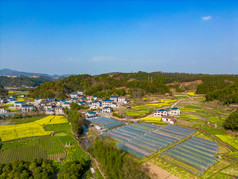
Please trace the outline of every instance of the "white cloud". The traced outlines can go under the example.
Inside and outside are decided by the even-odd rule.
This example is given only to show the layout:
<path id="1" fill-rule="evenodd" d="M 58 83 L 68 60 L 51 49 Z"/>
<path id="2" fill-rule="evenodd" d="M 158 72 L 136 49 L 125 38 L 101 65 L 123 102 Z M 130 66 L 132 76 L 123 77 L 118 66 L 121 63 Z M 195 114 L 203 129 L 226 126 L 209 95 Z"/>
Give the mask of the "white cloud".
<path id="1" fill-rule="evenodd" d="M 212 16 L 205 16 L 201 18 L 205 21 L 207 21 L 212 19 Z"/>

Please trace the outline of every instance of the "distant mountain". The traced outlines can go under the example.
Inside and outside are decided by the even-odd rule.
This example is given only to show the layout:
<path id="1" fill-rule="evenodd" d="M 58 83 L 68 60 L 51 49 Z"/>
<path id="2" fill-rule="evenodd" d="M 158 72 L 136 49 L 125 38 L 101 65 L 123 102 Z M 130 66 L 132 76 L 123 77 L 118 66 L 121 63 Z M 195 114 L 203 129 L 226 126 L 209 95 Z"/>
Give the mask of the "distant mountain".
<path id="1" fill-rule="evenodd" d="M 5 87 L 34 87 L 38 86 L 43 83 L 51 81 L 53 81 L 53 79 L 45 76 L 34 77 L 20 76 L 14 77 L 0 76 L 0 85 L 4 86 Z"/>
<path id="2" fill-rule="evenodd" d="M 0 71 L 0 75 L 15 76 L 25 76 L 29 77 L 38 76 L 42 76 L 54 79 L 63 78 L 70 76 L 71 76 L 71 74 L 61 75 L 51 75 L 40 73 L 24 72 L 13 70 L 5 68 L 1 70 Z"/>

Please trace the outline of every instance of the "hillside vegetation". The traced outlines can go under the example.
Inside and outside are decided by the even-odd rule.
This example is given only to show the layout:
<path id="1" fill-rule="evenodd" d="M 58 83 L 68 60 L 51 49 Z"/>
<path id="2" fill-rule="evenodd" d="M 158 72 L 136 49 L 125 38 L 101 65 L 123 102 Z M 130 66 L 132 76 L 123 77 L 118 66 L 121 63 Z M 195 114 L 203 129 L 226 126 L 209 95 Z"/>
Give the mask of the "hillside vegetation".
<path id="1" fill-rule="evenodd" d="M 139 98 L 147 94 L 164 94 L 169 92 L 170 88 L 174 88 L 178 91 L 184 91 L 177 85 L 167 85 L 165 84 L 176 82 L 187 82 L 197 80 L 201 80 L 204 82 L 198 85 L 197 92 L 201 94 L 206 94 L 206 100 L 212 100 L 216 99 L 230 103 L 237 102 L 237 89 L 238 75 L 217 75 L 197 74 L 175 73 L 168 73 L 156 72 L 152 73 L 140 72 L 135 73 L 114 73 L 98 75 L 94 76 L 88 75 L 83 75 L 71 76 L 61 80 L 47 82 L 34 89 L 30 94 L 32 97 L 37 98 L 35 97 L 45 98 L 53 96 L 59 99 L 63 99 L 67 97 L 66 94 L 75 91 L 80 90 L 84 90 L 87 95 L 94 95 L 103 98 L 107 98 L 113 94 L 123 95 L 128 94 L 132 97 Z"/>
<path id="2" fill-rule="evenodd" d="M 30 86 L 34 86 L 32 87 L 39 86 L 41 84 L 52 80 L 51 78 L 40 76 L 42 77 L 33 78 L 24 76 L 14 77 L 0 76 L 0 83 L 2 86 L 9 87 L 13 87 Z"/>
<path id="3" fill-rule="evenodd" d="M 224 104 L 237 103 L 238 103 L 238 79 L 237 75 L 232 76 L 230 75 L 221 75 L 217 76 L 213 76 L 205 78 L 204 79 L 202 84 L 198 85 L 196 93 L 201 94 L 205 94 L 206 100 L 207 101 L 218 100 L 224 103 Z"/>

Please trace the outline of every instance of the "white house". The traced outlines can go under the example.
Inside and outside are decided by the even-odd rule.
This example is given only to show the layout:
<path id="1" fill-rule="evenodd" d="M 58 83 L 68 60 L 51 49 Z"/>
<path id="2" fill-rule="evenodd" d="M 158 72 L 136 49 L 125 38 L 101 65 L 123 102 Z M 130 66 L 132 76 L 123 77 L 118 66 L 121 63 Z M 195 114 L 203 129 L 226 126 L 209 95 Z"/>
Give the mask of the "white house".
<path id="1" fill-rule="evenodd" d="M 55 97 L 48 97 L 48 101 L 52 103 L 55 103 Z"/>
<path id="2" fill-rule="evenodd" d="M 78 95 L 84 95 L 84 91 L 77 91 Z"/>
<path id="3" fill-rule="evenodd" d="M 180 115 L 180 109 L 176 107 L 174 107 L 170 109 L 168 113 L 169 115 L 174 116 Z"/>
<path id="4" fill-rule="evenodd" d="M 21 109 L 23 113 L 24 112 L 29 112 L 34 110 L 34 105 L 22 105 Z"/>
<path id="5" fill-rule="evenodd" d="M 55 110 L 55 114 L 58 115 L 63 115 L 64 113 L 63 107 L 56 107 Z"/>
<path id="6" fill-rule="evenodd" d="M 118 98 L 118 102 L 121 103 L 125 103 L 126 105 L 127 101 L 126 97 L 122 96 L 121 96 L 119 97 Z"/>
<path id="7" fill-rule="evenodd" d="M 91 103 L 91 109 L 96 109 L 100 108 L 101 104 L 101 102 L 99 101 L 95 101 Z"/>
<path id="8" fill-rule="evenodd" d="M 72 102 L 77 103 L 78 101 L 78 99 L 76 98 L 71 98 L 70 100 L 71 104 Z"/>
<path id="9" fill-rule="evenodd" d="M 24 102 L 18 102 L 18 101 L 14 103 L 14 107 L 18 109 L 21 109 L 23 105 L 27 104 Z"/>
<path id="10" fill-rule="evenodd" d="M 116 102 L 112 102 L 111 107 L 113 108 L 117 108 L 118 106 Z"/>
<path id="11" fill-rule="evenodd" d="M 70 98 L 77 98 L 78 96 L 78 92 L 73 92 L 70 94 Z"/>
<path id="12" fill-rule="evenodd" d="M 4 107 L 0 106 L 0 114 L 8 113 L 6 112 L 8 111 L 4 109 Z"/>
<path id="13" fill-rule="evenodd" d="M 42 101 L 42 99 L 38 98 L 35 99 L 35 104 L 37 104 L 37 105 L 41 103 Z"/>
<path id="14" fill-rule="evenodd" d="M 110 107 L 107 106 L 103 108 L 102 111 L 104 113 L 112 113 L 113 109 Z"/>
<path id="15" fill-rule="evenodd" d="M 50 110 L 54 109 L 53 108 L 53 106 L 51 105 L 47 105 L 49 104 L 46 105 L 43 107 L 45 111 Z"/>
<path id="16" fill-rule="evenodd" d="M 162 121 L 170 124 L 174 124 L 176 121 L 176 119 L 174 117 L 170 116 L 162 116 Z"/>
<path id="17" fill-rule="evenodd" d="M 51 115 L 55 115 L 53 114 L 55 113 L 53 109 L 49 109 L 45 111 L 45 114 Z"/>
<path id="18" fill-rule="evenodd" d="M 118 102 L 118 96 L 116 95 L 112 96 L 111 95 L 110 100 L 112 100 L 114 102 Z"/>
<path id="19" fill-rule="evenodd" d="M 102 101 L 102 106 L 104 107 L 109 106 L 107 107 L 111 107 L 112 101 L 113 100 L 107 99 Z"/>
<path id="20" fill-rule="evenodd" d="M 97 115 L 95 111 L 87 111 L 85 114 L 86 117 L 92 117 Z"/>
<path id="21" fill-rule="evenodd" d="M 7 99 L 4 97 L 0 97 L 0 104 L 2 104 L 7 103 Z"/>
<path id="22" fill-rule="evenodd" d="M 13 104 L 18 101 L 15 99 L 9 99 L 9 103 L 8 101 L 9 104 Z"/>
<path id="23" fill-rule="evenodd" d="M 70 109 L 70 103 L 68 102 L 64 102 L 62 105 L 63 108 L 67 108 Z"/>
<path id="24" fill-rule="evenodd" d="M 63 100 L 59 100 L 57 101 L 56 102 L 56 106 L 58 107 L 62 106 L 65 101 Z"/>
<path id="25" fill-rule="evenodd" d="M 168 115 L 168 111 L 164 109 L 160 109 L 156 111 L 155 110 L 154 115 L 156 117 L 167 116 Z"/>

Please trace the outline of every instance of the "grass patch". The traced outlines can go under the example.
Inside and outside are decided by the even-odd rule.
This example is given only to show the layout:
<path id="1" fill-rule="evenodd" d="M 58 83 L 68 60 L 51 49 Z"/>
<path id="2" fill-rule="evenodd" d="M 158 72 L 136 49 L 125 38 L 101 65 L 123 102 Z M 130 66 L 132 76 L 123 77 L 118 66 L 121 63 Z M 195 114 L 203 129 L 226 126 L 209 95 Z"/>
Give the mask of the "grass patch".
<path id="1" fill-rule="evenodd" d="M 234 157 L 238 159 L 238 150 L 237 152 L 233 152 L 229 154 L 231 157 Z"/>
<path id="2" fill-rule="evenodd" d="M 237 149 L 238 149 L 238 139 L 234 137 L 229 135 L 230 134 L 217 134 L 216 137 L 217 137 L 223 141 L 224 142 L 232 146 Z"/>
<path id="3" fill-rule="evenodd" d="M 227 168 L 221 171 L 221 173 L 226 174 L 231 176 L 235 176 L 238 177 L 238 165 L 232 165 Z"/>

